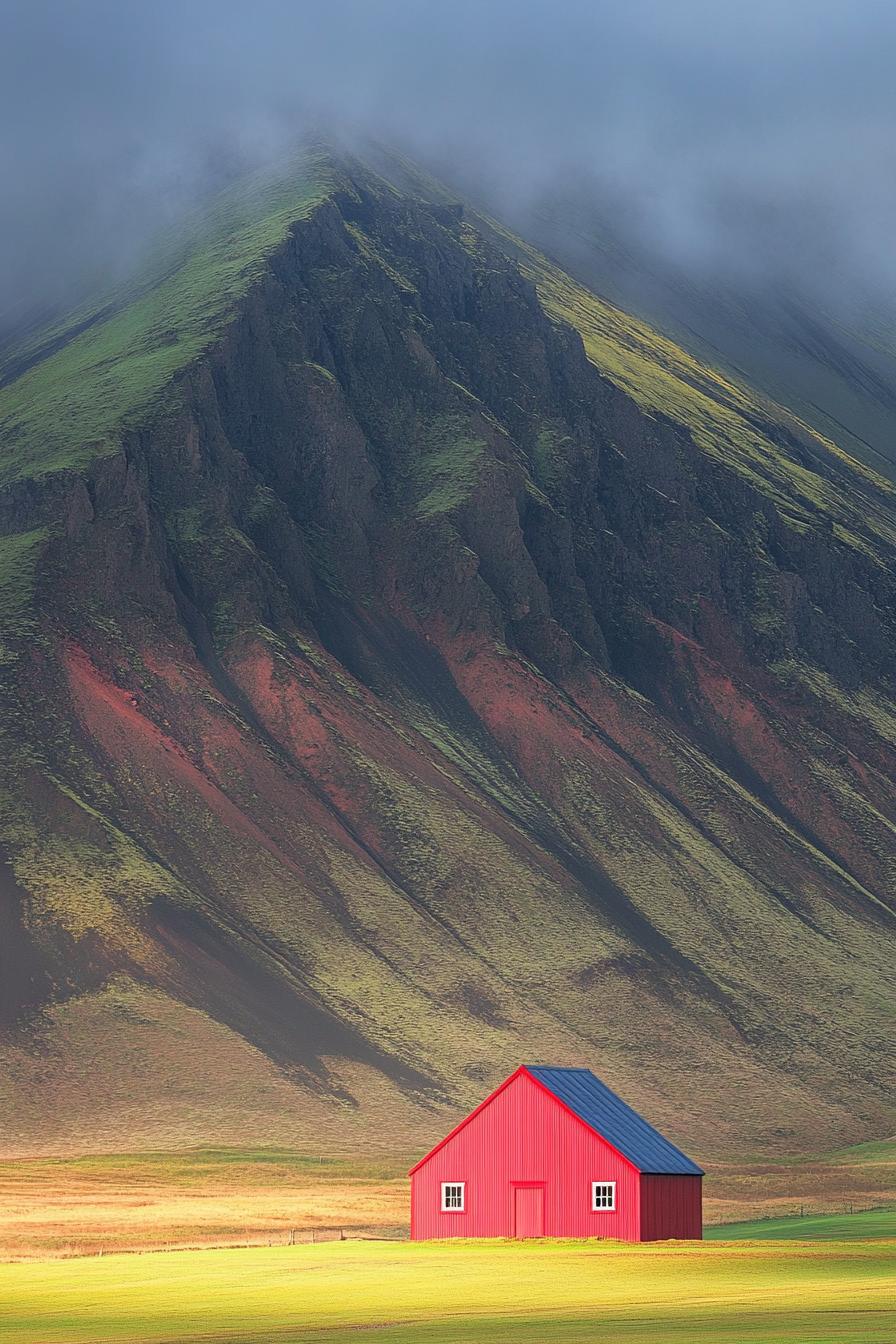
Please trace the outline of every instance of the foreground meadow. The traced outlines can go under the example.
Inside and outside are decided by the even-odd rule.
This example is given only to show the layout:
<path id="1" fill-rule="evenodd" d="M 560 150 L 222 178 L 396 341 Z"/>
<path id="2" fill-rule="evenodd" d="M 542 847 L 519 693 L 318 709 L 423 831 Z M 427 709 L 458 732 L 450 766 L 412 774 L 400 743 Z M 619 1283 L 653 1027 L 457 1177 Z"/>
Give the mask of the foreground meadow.
<path id="1" fill-rule="evenodd" d="M 647 1344 L 708 1340 L 719 1343 L 888 1344 L 896 1336 L 893 1242 L 777 1243 L 663 1244 L 632 1249 L 617 1243 L 574 1242 L 330 1243 L 325 1245 L 125 1255 L 0 1265 L 0 1339 L 21 1344 L 190 1344 L 194 1342 L 326 1341 L 330 1344 L 355 1344 L 368 1333 L 380 1344 L 458 1344 L 502 1340 L 520 1344 L 616 1342 Z"/>

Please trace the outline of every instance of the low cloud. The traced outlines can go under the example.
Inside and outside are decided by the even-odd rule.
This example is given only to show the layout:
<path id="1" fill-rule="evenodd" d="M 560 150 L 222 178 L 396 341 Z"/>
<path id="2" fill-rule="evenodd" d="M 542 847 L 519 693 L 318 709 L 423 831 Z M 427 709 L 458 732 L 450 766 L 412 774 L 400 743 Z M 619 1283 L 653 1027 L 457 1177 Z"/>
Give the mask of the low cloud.
<path id="1" fill-rule="evenodd" d="M 180 213 L 221 176 L 277 155 L 312 123 L 345 133 L 370 133 L 446 166 L 456 179 L 483 185 L 516 212 L 548 193 L 580 188 L 634 230 L 647 245 L 691 269 L 794 281 L 847 294 L 896 292 L 892 242 L 896 197 L 894 165 L 896 10 L 890 3 L 793 0 L 735 7 L 690 0 L 631 0 L 627 3 L 413 3 L 409 0 L 333 0 L 325 7 L 281 0 L 181 0 L 142 5 L 110 0 L 0 0 L 0 329 L 62 302 L 89 277 L 110 277 L 127 267 L 154 231 Z"/>

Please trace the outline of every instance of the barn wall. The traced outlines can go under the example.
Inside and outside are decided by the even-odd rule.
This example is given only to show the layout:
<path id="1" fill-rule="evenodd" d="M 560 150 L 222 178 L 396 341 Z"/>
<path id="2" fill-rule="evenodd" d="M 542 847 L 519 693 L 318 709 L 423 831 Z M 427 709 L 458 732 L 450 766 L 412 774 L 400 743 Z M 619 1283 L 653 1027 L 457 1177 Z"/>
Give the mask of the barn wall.
<path id="1" fill-rule="evenodd" d="M 628 1163 L 527 1075 L 519 1075 L 412 1176 L 412 1238 L 419 1238 L 513 1236 L 513 1182 L 544 1182 L 544 1230 L 546 1236 L 609 1237 L 637 1242 L 640 1234 L 639 1174 Z M 616 1180 L 616 1212 L 591 1212 L 591 1181 Z M 463 1213 L 441 1213 L 441 1182 L 466 1182 L 466 1206 Z"/>
<path id="2" fill-rule="evenodd" d="M 669 1239 L 702 1239 L 702 1177 L 686 1175 L 642 1175 L 641 1180 L 641 1239 L 645 1241 Z"/>

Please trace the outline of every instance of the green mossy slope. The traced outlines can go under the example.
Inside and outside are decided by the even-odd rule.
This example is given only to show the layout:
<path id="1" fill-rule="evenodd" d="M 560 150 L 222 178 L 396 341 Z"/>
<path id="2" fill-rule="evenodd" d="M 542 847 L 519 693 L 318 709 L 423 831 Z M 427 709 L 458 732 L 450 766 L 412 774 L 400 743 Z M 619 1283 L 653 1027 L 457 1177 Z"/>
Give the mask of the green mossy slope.
<path id="1" fill-rule="evenodd" d="M 333 183 L 332 168 L 323 156 L 307 153 L 276 174 L 238 181 L 159 246 L 155 255 L 134 279 L 7 351 L 0 365 L 0 381 L 23 365 L 31 365 L 0 389 L 0 484 L 83 465 L 92 457 L 113 451 L 123 429 L 135 427 L 158 402 L 174 377 L 220 334 L 240 299 L 263 272 L 266 256 L 283 241 L 289 229 L 325 198 Z"/>

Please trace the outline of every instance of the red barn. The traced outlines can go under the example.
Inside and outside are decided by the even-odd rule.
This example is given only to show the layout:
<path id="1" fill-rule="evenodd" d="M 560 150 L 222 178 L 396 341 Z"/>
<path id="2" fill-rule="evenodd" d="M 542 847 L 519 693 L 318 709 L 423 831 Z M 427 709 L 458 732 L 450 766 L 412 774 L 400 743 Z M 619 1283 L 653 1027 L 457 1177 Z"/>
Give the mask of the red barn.
<path id="1" fill-rule="evenodd" d="M 586 1069 L 521 1066 L 411 1170 L 411 1238 L 416 1240 L 451 1237 L 602 1237 L 637 1242 L 665 1239 L 702 1239 L 702 1170 Z"/>

